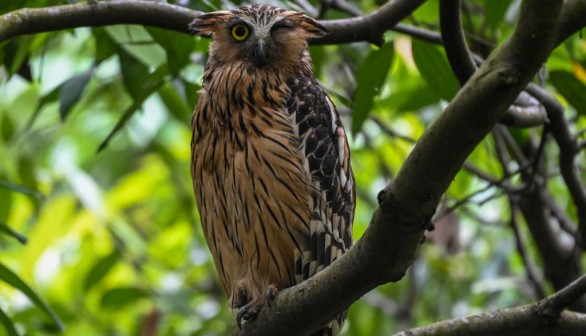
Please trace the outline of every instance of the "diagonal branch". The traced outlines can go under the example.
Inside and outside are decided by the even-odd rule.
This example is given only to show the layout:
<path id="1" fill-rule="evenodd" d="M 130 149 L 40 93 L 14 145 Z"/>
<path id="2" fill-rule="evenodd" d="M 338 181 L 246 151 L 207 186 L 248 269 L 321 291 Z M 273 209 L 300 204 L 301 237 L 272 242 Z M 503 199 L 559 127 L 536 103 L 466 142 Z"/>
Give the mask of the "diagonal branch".
<path id="1" fill-rule="evenodd" d="M 357 299 L 378 285 L 401 278 L 412 261 L 429 221 L 441 198 L 466 158 L 505 113 L 508 107 L 539 69 L 550 53 L 554 44 L 556 24 L 563 0 L 550 1 L 524 0 L 519 21 L 512 38 L 493 53 L 465 85 L 444 112 L 423 135 L 392 183 L 379 194 L 379 207 L 375 211 L 369 228 L 355 246 L 331 265 L 303 283 L 282 291 L 271 305 L 263 308 L 256 320 L 245 324 L 244 331 L 237 331 L 236 335 L 303 335 L 311 332 L 331 319 Z"/>
<path id="2" fill-rule="evenodd" d="M 353 248 L 330 266 L 302 284 L 282 291 L 271 305 L 263 309 L 256 320 L 245 324 L 244 330 L 235 333 L 249 335 L 299 335 L 308 334 L 334 317 L 365 293 L 381 284 L 401 279 L 413 259 L 429 221 L 440 199 L 468 155 L 505 113 L 508 107 L 538 70 L 549 54 L 554 44 L 556 23 L 563 1 L 524 0 L 518 25 L 512 38 L 489 58 L 470 79 L 441 116 L 422 137 L 392 183 L 379 194 L 380 207 L 374 213 L 370 227 Z M 0 16 L 0 41 L 27 34 L 86 26 L 98 26 L 129 23 L 155 26 L 187 33 L 187 23 L 200 13 L 180 7 L 148 1 L 109 2 L 87 3 L 38 9 L 24 9 Z M 333 33 L 315 43 L 345 43 L 358 41 L 381 42 L 382 34 L 424 2 L 424 0 L 393 0 L 368 16 L 350 19 L 322 21 Z"/>

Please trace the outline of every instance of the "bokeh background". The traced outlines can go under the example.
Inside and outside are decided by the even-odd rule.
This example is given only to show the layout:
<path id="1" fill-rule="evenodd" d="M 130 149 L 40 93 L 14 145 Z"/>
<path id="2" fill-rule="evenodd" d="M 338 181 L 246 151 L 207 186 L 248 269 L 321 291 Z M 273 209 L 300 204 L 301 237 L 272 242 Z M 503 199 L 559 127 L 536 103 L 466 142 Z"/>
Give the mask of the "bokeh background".
<path id="1" fill-rule="evenodd" d="M 24 335 L 225 335 L 235 328 L 235 319 L 218 282 L 209 251 L 203 239 L 193 195 L 189 171 L 191 113 L 196 102 L 209 40 L 154 28 L 132 25 L 77 29 L 19 37 L 0 44 L 0 314 L 1 326 L 11 325 Z M 418 257 L 403 281 L 378 287 L 351 306 L 343 335 L 387 335 L 392 332 L 453 317 L 533 302 L 537 297 L 527 279 L 527 264 L 523 262 L 510 223 L 520 221 L 516 229 L 529 258 L 539 268 L 541 260 L 521 218 L 513 218 L 505 192 L 466 169 L 458 174 L 443 200 L 435 230 L 421 249 Z M 358 196 L 354 234 L 356 240 L 363 234 L 375 209 L 377 192 L 391 180 L 417 140 L 460 88 L 440 47 L 398 32 L 388 32 L 381 48 L 364 43 L 310 47 L 316 75 L 331 94 L 349 130 Z M 565 103 L 577 129 L 586 127 L 584 92 L 579 89 L 586 86 L 586 43 L 574 37 L 553 52 L 541 81 Z M 517 17 L 520 0 L 469 0 L 464 25 L 474 38 L 472 48 L 483 56 L 510 35 Z M 468 161 L 484 172 L 499 179 L 504 170 L 495 153 L 493 139 L 488 137 L 473 153 Z M 405 22 L 434 31 L 438 31 L 438 1 L 428 1 Z M 551 159 L 549 189 L 572 219 L 576 212 L 558 173 L 555 161 Z M 237 6 L 240 1 L 168 1 L 205 12 Z M 28 0 L 0 3 L 0 14 L 20 8 L 68 4 L 57 0 Z M 320 8 L 320 1 L 265 1 L 274 5 L 309 12 Z M 355 10 L 368 13 L 377 9 L 384 1 L 348 1 Z M 330 8 L 322 19 L 347 18 L 350 13 Z M 520 140 L 540 133 L 538 129 L 511 131 Z M 539 270 L 537 274 L 548 292 L 552 290 Z M 511 184 L 520 183 L 518 175 L 509 177 Z M 553 148 L 546 156 L 559 155 Z M 579 165 L 586 163 L 582 154 Z"/>

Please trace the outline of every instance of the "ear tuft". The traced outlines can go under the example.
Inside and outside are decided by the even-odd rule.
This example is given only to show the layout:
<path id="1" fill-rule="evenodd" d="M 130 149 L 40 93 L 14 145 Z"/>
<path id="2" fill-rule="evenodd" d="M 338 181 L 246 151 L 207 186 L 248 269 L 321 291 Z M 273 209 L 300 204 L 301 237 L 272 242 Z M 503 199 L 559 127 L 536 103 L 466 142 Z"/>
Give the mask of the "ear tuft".
<path id="1" fill-rule="evenodd" d="M 306 38 L 310 39 L 314 39 L 322 37 L 329 34 L 331 32 L 327 28 L 314 19 L 306 15 L 301 14 L 299 21 L 299 26 L 304 30 L 306 34 Z"/>
<path id="2" fill-rule="evenodd" d="M 219 11 L 203 14 L 199 16 L 189 23 L 188 27 L 191 34 L 206 37 L 211 37 L 215 31 L 217 31 L 219 24 L 226 22 L 226 19 L 231 13 L 227 11 Z"/>

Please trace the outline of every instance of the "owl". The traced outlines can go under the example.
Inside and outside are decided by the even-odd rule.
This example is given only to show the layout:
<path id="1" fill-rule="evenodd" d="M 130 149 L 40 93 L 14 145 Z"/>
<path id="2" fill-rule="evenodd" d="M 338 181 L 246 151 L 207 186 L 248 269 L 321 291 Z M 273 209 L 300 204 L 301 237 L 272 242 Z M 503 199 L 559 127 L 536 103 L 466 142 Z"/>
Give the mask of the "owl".
<path id="1" fill-rule="evenodd" d="M 202 87 L 192 120 L 191 169 L 195 194 L 204 234 L 209 247 L 221 282 L 228 296 L 231 307 L 237 310 L 237 324 L 254 318 L 263 306 L 274 298 L 278 291 L 302 282 L 331 264 L 352 245 L 352 227 L 355 205 L 355 188 L 346 133 L 334 104 L 313 75 L 307 41 L 328 34 L 327 29 L 313 19 L 301 13 L 264 5 L 250 5 L 201 15 L 189 24 L 192 34 L 211 38 L 209 54 L 202 81 Z M 345 318 L 345 312 L 313 335 L 337 335 Z"/>

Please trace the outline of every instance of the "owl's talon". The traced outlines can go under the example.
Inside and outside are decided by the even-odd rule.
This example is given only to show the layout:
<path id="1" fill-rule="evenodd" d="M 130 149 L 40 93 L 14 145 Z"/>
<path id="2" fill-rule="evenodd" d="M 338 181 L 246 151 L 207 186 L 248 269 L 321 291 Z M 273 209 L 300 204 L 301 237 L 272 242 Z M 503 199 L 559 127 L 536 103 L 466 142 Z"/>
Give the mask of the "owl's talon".
<path id="1" fill-rule="evenodd" d="M 269 287 L 268 287 L 265 295 L 265 299 L 268 306 L 271 307 L 271 302 L 275 299 L 278 292 L 278 289 L 273 285 L 269 285 Z"/>
<path id="2" fill-rule="evenodd" d="M 256 303 L 252 301 L 242 307 L 238 312 L 236 318 L 237 325 L 239 329 L 242 329 L 242 320 L 247 321 L 256 318 L 259 312 L 262 307 L 262 304 Z"/>

